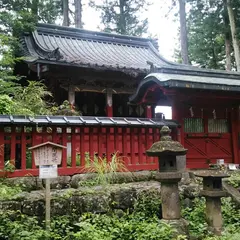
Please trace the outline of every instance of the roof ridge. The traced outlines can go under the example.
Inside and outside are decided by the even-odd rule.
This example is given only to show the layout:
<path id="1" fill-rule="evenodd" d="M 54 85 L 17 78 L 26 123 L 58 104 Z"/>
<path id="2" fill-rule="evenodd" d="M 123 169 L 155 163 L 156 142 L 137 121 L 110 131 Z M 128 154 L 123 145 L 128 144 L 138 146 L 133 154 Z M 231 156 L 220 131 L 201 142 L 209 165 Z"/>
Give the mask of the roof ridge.
<path id="1" fill-rule="evenodd" d="M 57 25 L 53 24 L 39 23 L 37 26 L 37 31 L 42 30 L 54 31 L 58 31 L 59 34 L 66 35 L 67 32 L 69 37 L 69 33 L 73 33 L 78 35 L 81 36 L 84 34 L 89 36 L 90 37 L 94 36 L 97 37 L 102 38 L 100 37 L 110 38 L 114 39 L 116 42 L 116 39 L 122 39 L 131 41 L 135 41 L 145 43 L 147 44 L 150 40 L 151 41 L 153 40 L 150 38 L 139 37 L 114 33 L 110 33 L 98 31 L 89 30 L 65 26 Z"/>
<path id="2" fill-rule="evenodd" d="M 54 63 L 76 66 L 109 69 L 114 69 L 118 71 L 125 71 L 126 68 L 134 75 L 141 73 L 145 73 L 149 71 L 150 66 L 164 66 L 169 64 L 158 52 L 151 40 L 152 39 L 127 36 L 98 32 L 49 24 L 38 24 L 36 30 L 30 33 L 25 33 L 25 42 L 30 44 L 24 46 L 30 50 L 29 55 L 37 55 L 39 58 L 38 62 L 56 62 Z"/>

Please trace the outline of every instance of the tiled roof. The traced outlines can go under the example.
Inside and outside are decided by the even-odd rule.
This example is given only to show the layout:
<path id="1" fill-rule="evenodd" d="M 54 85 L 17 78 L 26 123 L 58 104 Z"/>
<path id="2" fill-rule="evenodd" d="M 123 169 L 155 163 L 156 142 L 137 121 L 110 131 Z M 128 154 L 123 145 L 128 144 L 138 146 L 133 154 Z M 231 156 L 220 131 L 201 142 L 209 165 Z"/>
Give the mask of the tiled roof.
<path id="1" fill-rule="evenodd" d="M 82 67 L 93 67 L 113 69 L 128 69 L 137 70 L 145 72 L 150 69 L 150 65 L 147 62 L 156 66 L 170 66 L 174 64 L 168 62 L 163 58 L 160 55 L 150 39 L 126 36 L 106 33 L 96 32 L 73 28 L 47 24 L 39 24 L 35 32 L 25 34 L 22 40 L 23 52 L 27 62 L 43 62 L 63 64 Z"/>
<path id="2" fill-rule="evenodd" d="M 170 127 L 175 127 L 179 126 L 179 122 L 172 120 L 159 119 L 135 118 L 113 117 L 112 118 L 108 117 L 102 117 L 80 116 L 36 116 L 32 117 L 24 116 L 0 115 L 0 125 L 7 125 L 11 124 L 14 125 L 28 125 L 49 126 L 55 125 L 60 126 L 100 126 L 107 126 L 112 127 L 116 126 L 127 127 L 139 127 L 144 126 L 153 127 L 153 128 L 166 125 Z"/>
<path id="3" fill-rule="evenodd" d="M 142 97 L 148 88 L 152 85 L 157 84 L 164 87 L 173 88 L 185 88 L 213 90 L 223 91 L 227 91 L 240 92 L 240 73 L 236 73 L 233 77 L 230 72 L 225 72 L 225 74 L 222 74 L 222 77 L 216 77 L 208 75 L 204 76 L 205 75 L 184 75 L 180 74 L 162 73 L 152 73 L 147 75 L 144 80 L 140 83 L 136 92 L 133 96 L 130 97 L 130 102 L 138 102 Z"/>

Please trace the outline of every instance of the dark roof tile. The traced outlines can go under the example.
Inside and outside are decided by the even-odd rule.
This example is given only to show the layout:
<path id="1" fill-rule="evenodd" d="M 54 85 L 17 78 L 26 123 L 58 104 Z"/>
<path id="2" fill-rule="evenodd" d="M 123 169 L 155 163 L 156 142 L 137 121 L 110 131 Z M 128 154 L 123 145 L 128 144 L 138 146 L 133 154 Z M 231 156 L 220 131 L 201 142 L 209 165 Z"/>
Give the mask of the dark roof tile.
<path id="1" fill-rule="evenodd" d="M 147 62 L 151 62 L 156 66 L 170 66 L 175 64 L 168 62 L 160 56 L 157 50 L 153 45 L 150 39 L 126 36 L 106 33 L 96 32 L 47 24 L 39 24 L 36 30 L 32 33 L 25 34 L 22 43 L 24 56 L 28 57 L 26 61 L 37 61 L 58 62 L 78 66 L 103 67 L 107 67 L 115 69 L 130 69 L 142 71 L 147 71 L 150 67 Z"/>

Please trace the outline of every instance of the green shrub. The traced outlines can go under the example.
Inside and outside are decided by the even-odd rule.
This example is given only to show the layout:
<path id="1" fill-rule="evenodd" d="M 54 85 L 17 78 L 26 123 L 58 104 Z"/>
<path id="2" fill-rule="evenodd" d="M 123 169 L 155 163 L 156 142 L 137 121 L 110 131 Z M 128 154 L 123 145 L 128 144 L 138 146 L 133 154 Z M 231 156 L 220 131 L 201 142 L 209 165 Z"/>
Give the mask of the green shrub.
<path id="1" fill-rule="evenodd" d="M 222 201 L 222 212 L 223 216 L 224 224 L 227 228 L 230 233 L 237 232 L 235 231 L 240 231 L 240 211 L 239 207 L 235 205 L 231 198 L 223 198 Z"/>
<path id="2" fill-rule="evenodd" d="M 134 205 L 134 212 L 132 212 L 136 215 L 140 215 L 139 218 L 142 216 L 145 219 L 147 219 L 158 216 L 160 217 L 159 214 L 161 211 L 161 200 L 160 195 L 158 191 L 154 189 L 146 191 L 144 191 L 140 192 L 137 197 L 137 199 Z"/>
<path id="3" fill-rule="evenodd" d="M 8 186 L 6 185 L 2 182 L 0 182 L 0 201 L 4 200 L 8 200 L 14 198 L 12 197 L 19 193 L 23 191 L 22 190 L 20 186 Z"/>
<path id="4" fill-rule="evenodd" d="M 94 155 L 93 159 L 89 159 L 89 161 L 85 162 L 85 168 L 86 172 L 97 173 L 96 183 L 99 184 L 105 185 L 111 183 L 114 179 L 116 177 L 116 173 L 119 172 L 124 172 L 128 171 L 126 167 L 125 168 L 125 163 L 122 158 L 123 157 L 119 157 L 117 152 L 115 153 L 114 153 L 110 160 L 110 162 L 105 156 L 104 158 L 98 157 Z"/>
<path id="5" fill-rule="evenodd" d="M 0 114 L 11 114 L 13 106 L 14 106 L 14 101 L 7 95 L 0 95 Z"/>
<path id="6" fill-rule="evenodd" d="M 235 173 L 234 171 L 228 179 L 228 183 L 232 185 L 233 187 L 238 188 L 240 187 L 240 171 L 236 171 Z"/>
<path id="7" fill-rule="evenodd" d="M 207 225 L 205 217 L 205 199 L 203 198 L 196 198 L 193 202 L 193 206 L 192 208 L 188 208 L 182 209 L 182 215 L 189 223 L 189 231 L 191 236 L 195 237 L 199 237 L 199 239 L 201 239 L 205 236 L 206 236 L 208 232 L 207 229 Z"/>
<path id="8" fill-rule="evenodd" d="M 72 235 L 77 239 L 82 240 L 89 239 L 94 239 L 119 240 L 117 239 L 126 240 L 143 240 L 147 239 L 158 240 L 172 240 L 174 231 L 170 226 L 159 221 L 159 219 L 155 217 L 147 220 L 140 219 L 134 215 L 125 215 L 125 217 L 119 218 L 115 216 L 110 217 L 105 215 L 100 215 L 88 214 L 83 216 L 80 223 L 76 224 L 79 228 L 79 231 Z"/>
<path id="9" fill-rule="evenodd" d="M 133 214 L 126 214 L 120 218 L 114 215 L 110 216 L 93 214 L 86 214 L 81 217 L 77 223 L 69 216 L 52 219 L 50 232 L 44 231 L 43 223 L 39 222 L 37 218 L 24 215 L 19 212 L 5 212 L 0 215 L 0 239 L 5 240 L 9 239 L 14 240 L 43 240 L 47 239 L 78 240 L 119 240 L 117 239 L 126 240 L 142 240 L 146 239 L 159 240 L 172 240 L 174 231 L 169 225 L 160 222 L 158 218 L 154 217 L 148 220 L 140 219 Z"/>

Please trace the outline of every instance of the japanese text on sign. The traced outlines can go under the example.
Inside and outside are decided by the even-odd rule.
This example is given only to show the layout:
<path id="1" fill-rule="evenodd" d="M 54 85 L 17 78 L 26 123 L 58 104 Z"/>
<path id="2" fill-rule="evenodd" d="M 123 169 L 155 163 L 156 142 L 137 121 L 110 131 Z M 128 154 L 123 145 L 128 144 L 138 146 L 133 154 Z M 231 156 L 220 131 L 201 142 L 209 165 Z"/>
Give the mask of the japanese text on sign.
<path id="1" fill-rule="evenodd" d="M 58 148 L 50 145 L 46 145 L 41 148 L 37 149 L 34 150 L 35 164 L 38 165 L 57 165 L 61 163 L 61 149 Z"/>

